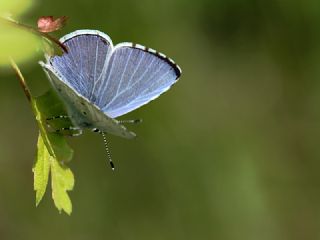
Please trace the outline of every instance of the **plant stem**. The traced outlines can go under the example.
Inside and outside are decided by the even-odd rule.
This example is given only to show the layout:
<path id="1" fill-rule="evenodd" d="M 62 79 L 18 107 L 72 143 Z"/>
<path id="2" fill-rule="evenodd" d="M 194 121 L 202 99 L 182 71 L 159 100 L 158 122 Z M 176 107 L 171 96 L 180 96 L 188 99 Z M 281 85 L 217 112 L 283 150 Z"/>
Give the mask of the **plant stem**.
<path id="1" fill-rule="evenodd" d="M 55 153 L 45 128 L 40 110 L 39 110 L 37 105 L 36 102 L 32 96 L 28 86 L 19 68 L 15 62 L 12 58 L 10 58 L 11 66 L 13 69 L 16 75 L 19 80 L 20 84 L 23 89 L 26 96 L 29 102 L 30 103 L 35 116 L 39 127 L 40 133 L 47 148 L 51 156 L 56 157 Z"/>
<path id="2" fill-rule="evenodd" d="M 27 84 L 19 68 L 15 62 L 12 58 L 10 58 L 10 62 L 12 67 L 15 72 L 16 75 L 19 80 L 19 82 L 24 91 L 25 94 L 29 102 L 31 103 L 32 100 L 31 93 L 28 86 L 27 85 Z"/>

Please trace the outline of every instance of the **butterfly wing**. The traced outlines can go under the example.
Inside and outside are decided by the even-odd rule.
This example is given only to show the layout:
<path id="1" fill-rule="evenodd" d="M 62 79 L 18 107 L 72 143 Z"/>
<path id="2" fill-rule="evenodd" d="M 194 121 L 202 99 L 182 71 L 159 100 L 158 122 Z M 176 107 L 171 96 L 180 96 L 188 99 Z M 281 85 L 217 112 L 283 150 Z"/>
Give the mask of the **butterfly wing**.
<path id="1" fill-rule="evenodd" d="M 99 89 L 105 78 L 109 58 L 112 52 L 113 46 L 111 39 L 105 34 L 99 31 L 93 30 L 78 30 L 67 35 L 59 40 L 68 48 L 68 53 L 65 53 L 61 56 L 56 56 L 48 58 L 48 60 L 57 73 L 62 76 L 65 83 L 90 101 L 95 103 L 97 96 L 92 93 L 96 93 L 96 89 Z"/>
<path id="2" fill-rule="evenodd" d="M 65 84 L 75 90 L 78 94 L 94 104 L 108 116 L 114 118 L 125 114 L 143 105 L 156 98 L 162 93 L 168 90 L 178 79 L 181 73 L 180 68 L 176 65 L 172 59 L 168 58 L 163 54 L 137 44 L 127 43 L 123 43 L 119 44 L 114 47 L 110 38 L 104 33 L 94 30 L 79 30 L 62 37 L 61 42 L 67 46 L 69 52 L 62 55 L 48 58 L 49 63 Z"/>
<path id="3" fill-rule="evenodd" d="M 66 79 L 54 70 L 51 65 L 40 62 L 40 64 L 43 68 L 47 74 L 50 81 L 54 88 L 62 99 L 66 106 L 68 113 L 71 118 L 72 122 L 77 126 L 82 127 L 97 128 L 101 131 L 111 133 L 111 134 L 130 139 L 136 136 L 133 132 L 128 131 L 123 125 L 119 124 L 119 122 L 105 115 L 98 107 L 91 103 L 84 97 L 79 94 L 71 87 L 66 84 Z"/>
<path id="4" fill-rule="evenodd" d="M 159 53 L 152 49 L 147 48 L 140 45 L 129 43 L 122 43 L 115 46 L 115 47 L 110 57 L 106 74 L 106 77 L 97 92 L 98 99 L 97 104 L 107 115 L 113 118 L 123 115 L 143 105 L 156 98 L 162 93 L 168 90 L 178 79 L 181 74 L 180 68 L 176 65 L 172 59 L 168 58 L 163 54 Z"/>

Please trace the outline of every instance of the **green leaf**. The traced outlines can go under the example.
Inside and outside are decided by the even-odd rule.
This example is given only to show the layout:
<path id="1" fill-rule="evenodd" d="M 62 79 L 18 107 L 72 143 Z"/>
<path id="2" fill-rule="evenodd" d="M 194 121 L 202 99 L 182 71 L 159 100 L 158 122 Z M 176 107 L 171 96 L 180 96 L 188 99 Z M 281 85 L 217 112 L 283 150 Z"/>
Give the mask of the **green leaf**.
<path id="1" fill-rule="evenodd" d="M 34 189 L 36 192 L 36 205 L 38 205 L 44 196 L 48 182 L 50 169 L 51 172 L 52 196 L 55 204 L 59 211 L 64 210 L 67 214 L 71 214 L 72 210 L 72 204 L 67 192 L 73 189 L 74 183 L 74 177 L 70 169 L 64 163 L 70 161 L 73 155 L 73 150 L 68 145 L 64 137 L 56 133 L 48 131 L 47 126 L 46 118 L 59 115 L 67 115 L 64 106 L 53 90 L 48 91 L 46 94 L 36 98 L 33 97 L 20 70 L 14 61 L 11 58 L 11 66 L 14 69 L 26 96 L 30 103 L 40 130 L 37 147 L 38 147 L 37 155 L 33 169 L 34 175 Z M 71 127 L 71 122 L 67 121 L 66 123 Z"/>
<path id="2" fill-rule="evenodd" d="M 61 162 L 67 162 L 71 160 L 73 156 L 73 150 L 69 146 L 66 141 L 65 137 L 61 135 L 56 133 L 48 132 L 46 118 L 62 115 L 67 115 L 66 111 L 63 104 L 54 91 L 50 90 L 43 95 L 34 99 L 33 104 L 38 121 L 40 129 L 41 134 L 44 134 L 47 141 L 46 145 L 50 152 L 52 156 L 56 158 Z M 72 126 L 72 122 L 68 119 L 58 119 L 58 120 L 50 122 L 51 127 L 55 129 L 60 129 L 64 127 L 68 127 Z"/>
<path id="3" fill-rule="evenodd" d="M 52 56 L 56 55 L 60 56 L 64 53 L 62 48 L 54 42 L 48 39 L 49 38 L 42 37 L 42 42 L 43 50 L 48 56 Z"/>
<path id="4" fill-rule="evenodd" d="M 20 28 L 13 24 L 4 20 L 0 17 L 0 66 L 10 66 L 9 58 L 13 58 L 17 63 L 25 62 L 34 58 L 39 52 L 38 50 L 41 46 L 41 37 L 37 36 L 33 33 L 24 29 Z"/>
<path id="5" fill-rule="evenodd" d="M 74 177 L 70 169 L 65 166 L 64 163 L 70 161 L 73 155 L 73 150 L 68 145 L 64 136 L 48 131 L 47 128 L 46 118 L 51 116 L 62 115 L 66 114 L 64 107 L 60 100 L 52 90 L 37 98 L 31 98 L 31 102 L 40 130 L 38 145 L 38 152 L 34 169 L 34 179 L 36 194 L 36 204 L 38 205 L 44 195 L 48 181 L 49 167 L 51 171 L 52 196 L 55 204 L 59 211 L 64 210 L 67 214 L 71 214 L 72 208 L 72 204 L 67 192 L 73 189 L 74 183 Z M 69 120 L 69 127 L 71 123 Z"/>
<path id="6" fill-rule="evenodd" d="M 11 14 L 16 16 L 21 14 L 27 10 L 33 5 L 35 1 L 31 0 L 11 0 L 9 1 L 0 1 L 0 15 L 3 14 Z"/>
<path id="7" fill-rule="evenodd" d="M 72 190 L 74 186 L 74 178 L 73 174 L 70 169 L 65 166 L 57 161 L 57 159 L 51 157 L 50 166 L 51 164 L 51 179 L 52 191 L 52 195 L 55 205 L 58 209 L 59 211 L 63 210 L 68 214 L 70 215 L 72 211 L 72 204 L 67 192 L 68 191 Z"/>
<path id="8" fill-rule="evenodd" d="M 55 205 L 61 213 L 61 210 L 65 211 L 66 213 L 70 215 L 72 211 L 72 204 L 67 192 L 73 189 L 74 185 L 74 178 L 73 174 L 70 169 L 60 162 L 55 158 L 51 156 L 42 138 L 41 134 L 39 134 L 38 142 L 37 146 L 38 150 L 35 164 L 33 168 L 34 176 L 34 188 L 36 192 L 36 205 L 38 205 L 43 197 L 45 193 L 48 182 L 49 174 L 50 169 L 51 171 L 51 175 L 52 195 Z"/>
<path id="9" fill-rule="evenodd" d="M 34 179 L 34 189 L 36 192 L 36 205 L 37 207 L 45 193 L 48 182 L 50 166 L 50 159 L 51 157 L 45 145 L 41 136 L 41 134 L 39 134 L 37 146 L 37 154 L 35 163 L 33 167 Z"/>
<path id="10" fill-rule="evenodd" d="M 9 58 L 13 58 L 17 63 L 24 62 L 29 60 L 37 54 L 38 50 L 41 45 L 41 38 L 33 33 L 20 28 L 16 25 L 6 19 L 13 17 L 17 18 L 33 6 L 35 2 L 34 0 L 1 0 L 0 3 L 0 66 L 9 66 L 10 64 Z"/>

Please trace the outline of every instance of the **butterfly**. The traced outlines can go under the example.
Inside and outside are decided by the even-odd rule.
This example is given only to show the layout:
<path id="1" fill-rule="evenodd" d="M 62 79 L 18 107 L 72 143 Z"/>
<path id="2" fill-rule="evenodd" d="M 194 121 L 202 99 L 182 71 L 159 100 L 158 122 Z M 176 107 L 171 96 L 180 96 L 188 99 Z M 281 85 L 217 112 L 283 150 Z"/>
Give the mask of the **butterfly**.
<path id="1" fill-rule="evenodd" d="M 109 133 L 118 136 L 129 139 L 133 138 L 137 135 L 126 128 L 122 121 L 115 119 L 144 105 L 153 100 L 169 89 L 179 78 L 181 74 L 181 69 L 174 61 L 163 54 L 153 49 L 137 44 L 126 42 L 118 44 L 114 46 L 110 37 L 106 34 L 97 30 L 78 30 L 64 36 L 60 40 L 63 45 L 67 47 L 68 51 L 59 56 L 50 56 L 46 55 L 46 62 L 39 62 L 46 73 L 54 89 L 65 105 L 69 118 L 75 127 L 73 128 L 78 130 L 89 129 L 103 134 L 106 144 L 105 133 Z"/>

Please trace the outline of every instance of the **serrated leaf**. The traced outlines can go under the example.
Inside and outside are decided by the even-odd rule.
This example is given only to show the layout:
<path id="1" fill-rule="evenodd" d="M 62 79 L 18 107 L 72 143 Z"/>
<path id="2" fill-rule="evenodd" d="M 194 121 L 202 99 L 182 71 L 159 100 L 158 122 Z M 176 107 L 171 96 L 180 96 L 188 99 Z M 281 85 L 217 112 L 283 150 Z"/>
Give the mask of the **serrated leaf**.
<path id="1" fill-rule="evenodd" d="M 66 114 L 63 105 L 54 93 L 50 91 L 40 97 L 34 98 L 31 97 L 31 102 L 40 130 L 38 146 L 38 152 L 36 162 L 34 169 L 39 171 L 34 171 L 34 180 L 37 185 L 37 189 L 35 186 L 36 194 L 36 204 L 38 205 L 42 198 L 46 190 L 46 186 L 49 181 L 45 179 L 49 176 L 47 172 L 40 172 L 42 167 L 48 162 L 50 166 L 51 174 L 52 195 L 55 205 L 59 211 L 64 210 L 67 214 L 71 214 L 72 208 L 72 204 L 67 192 L 73 189 L 74 181 L 74 177 L 70 169 L 65 166 L 64 163 L 70 161 L 73 155 L 73 150 L 68 145 L 64 137 L 56 133 L 49 132 L 46 127 L 47 124 L 45 119 L 49 116 L 61 115 Z"/>
<path id="2" fill-rule="evenodd" d="M 39 134 L 37 146 L 37 152 L 36 159 L 35 163 L 33 167 L 34 179 L 34 189 L 36 192 L 36 206 L 39 206 L 38 205 L 42 199 L 45 193 L 48 182 L 50 167 L 50 157 L 51 157 L 45 145 L 41 136 L 41 134 Z"/>
<path id="3" fill-rule="evenodd" d="M 54 109 L 51 107 L 55 106 L 57 100 L 52 101 L 47 99 L 49 97 L 53 95 L 44 95 L 37 98 L 32 98 L 31 101 L 38 125 L 40 129 L 40 133 L 47 148 L 51 156 L 57 159 L 61 162 L 66 162 L 70 161 L 73 155 L 73 151 L 68 145 L 66 141 L 65 137 L 59 134 L 50 132 L 47 130 L 47 126 L 46 117 L 43 113 L 44 109 L 50 115 L 50 109 Z M 63 109 L 60 114 L 64 114 Z M 43 101 L 47 103 L 43 105 Z"/>
<path id="4" fill-rule="evenodd" d="M 70 215 L 72 211 L 72 204 L 67 192 L 73 189 L 74 185 L 74 178 L 73 174 L 70 169 L 61 163 L 55 158 L 51 156 L 42 138 L 40 133 L 37 146 L 38 150 L 35 164 L 33 168 L 34 176 L 34 189 L 36 192 L 36 205 L 38 205 L 42 199 L 45 193 L 48 182 L 49 174 L 51 169 L 51 177 L 52 195 L 55 205 L 59 211 L 63 210 Z"/>
<path id="5" fill-rule="evenodd" d="M 46 118 L 62 115 L 67 115 L 65 108 L 61 101 L 53 90 L 50 90 L 41 96 L 34 99 L 33 102 L 34 108 L 37 113 L 36 115 L 37 119 L 39 119 L 38 123 L 41 125 L 40 130 L 42 129 L 42 133 L 45 133 L 48 143 L 51 142 L 50 146 L 47 145 L 48 149 L 51 149 L 53 157 L 57 158 L 61 162 L 67 162 L 71 160 L 73 156 L 73 150 L 69 146 L 66 141 L 65 137 L 61 136 L 62 135 L 56 133 L 48 132 Z M 72 126 L 72 122 L 68 119 L 61 119 L 51 122 L 50 125 L 55 129 L 59 129 L 64 127 L 68 127 Z"/>
<path id="6" fill-rule="evenodd" d="M 67 192 L 73 189 L 74 183 L 74 177 L 70 169 L 65 166 L 64 162 L 70 161 L 73 155 L 73 150 L 68 145 L 64 137 L 64 136 L 48 131 L 47 127 L 46 118 L 48 116 L 63 115 L 67 114 L 60 100 L 52 90 L 37 98 L 32 96 L 24 78 L 15 62 L 11 58 L 11 67 L 14 69 L 26 96 L 30 103 L 40 130 L 38 141 L 38 151 L 33 169 L 34 175 L 34 188 L 36 192 L 36 205 L 39 204 L 45 193 L 48 180 L 49 171 L 51 170 L 52 196 L 55 204 L 59 211 L 64 210 L 67 214 L 71 214 L 72 208 L 72 204 Z M 48 171 L 48 162 L 50 166 Z"/>
<path id="7" fill-rule="evenodd" d="M 37 98 L 31 98 L 31 102 L 40 130 L 40 136 L 47 151 L 49 156 L 45 159 L 42 159 L 37 156 L 36 162 L 49 161 L 50 165 L 51 175 L 52 195 L 55 205 L 59 211 L 64 210 L 67 214 L 71 214 L 72 208 L 72 204 L 67 192 L 68 190 L 72 190 L 74 182 L 73 174 L 67 167 L 62 165 L 65 162 L 70 161 L 73 155 L 73 150 L 68 145 L 64 137 L 56 133 L 48 132 L 46 126 L 46 117 L 51 116 L 65 114 L 65 111 L 62 104 L 53 92 L 47 92 L 47 93 Z M 38 194 L 40 197 L 42 191 L 46 191 L 44 187 Z M 35 201 L 40 202 L 42 198 Z M 46 157 L 44 155 L 39 157 Z M 35 181 L 39 181 L 36 178 Z"/>
<path id="8" fill-rule="evenodd" d="M 70 215 L 72 211 L 72 204 L 67 192 L 68 191 L 72 190 L 74 186 L 74 178 L 73 174 L 70 169 L 65 166 L 57 161 L 57 159 L 53 158 L 52 157 L 50 162 L 51 168 L 51 179 L 52 191 L 52 195 L 55 205 L 58 209 L 59 211 L 63 210 L 68 214 Z"/>

